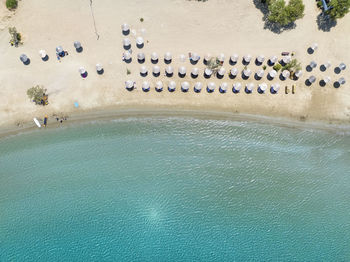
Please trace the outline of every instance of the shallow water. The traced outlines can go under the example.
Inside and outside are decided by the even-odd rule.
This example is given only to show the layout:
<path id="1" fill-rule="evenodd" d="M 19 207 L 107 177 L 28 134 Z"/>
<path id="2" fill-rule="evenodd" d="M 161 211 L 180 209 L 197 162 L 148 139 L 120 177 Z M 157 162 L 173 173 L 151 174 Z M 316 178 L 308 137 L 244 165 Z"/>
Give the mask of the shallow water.
<path id="1" fill-rule="evenodd" d="M 41 130 L 0 140 L 0 261 L 202 261 L 350 261 L 350 137 L 322 131 L 289 128 L 257 123 L 185 118 L 132 118 L 121 120 L 87 123 L 61 129 Z"/>

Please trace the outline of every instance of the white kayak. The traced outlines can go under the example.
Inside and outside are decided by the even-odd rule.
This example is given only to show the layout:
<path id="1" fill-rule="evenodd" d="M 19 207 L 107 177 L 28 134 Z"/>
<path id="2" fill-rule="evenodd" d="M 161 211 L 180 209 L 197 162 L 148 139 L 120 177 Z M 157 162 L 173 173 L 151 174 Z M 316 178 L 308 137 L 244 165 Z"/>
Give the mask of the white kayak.
<path id="1" fill-rule="evenodd" d="M 40 128 L 41 128 L 41 125 L 37 118 L 33 118 L 34 121 L 36 125 Z"/>

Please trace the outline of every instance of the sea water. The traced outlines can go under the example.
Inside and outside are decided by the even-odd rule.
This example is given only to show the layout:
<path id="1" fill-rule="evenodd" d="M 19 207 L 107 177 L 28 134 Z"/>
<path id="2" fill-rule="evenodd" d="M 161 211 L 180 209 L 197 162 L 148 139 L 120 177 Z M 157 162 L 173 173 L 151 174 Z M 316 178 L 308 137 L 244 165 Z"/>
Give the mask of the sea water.
<path id="1" fill-rule="evenodd" d="M 350 261 L 350 136 L 317 130 L 276 126 L 264 123 L 218 120 L 203 120 L 192 118 L 153 118 L 134 118 L 87 123 L 55 129 L 42 129 L 32 132 L 0 139 L 0 261 Z"/>

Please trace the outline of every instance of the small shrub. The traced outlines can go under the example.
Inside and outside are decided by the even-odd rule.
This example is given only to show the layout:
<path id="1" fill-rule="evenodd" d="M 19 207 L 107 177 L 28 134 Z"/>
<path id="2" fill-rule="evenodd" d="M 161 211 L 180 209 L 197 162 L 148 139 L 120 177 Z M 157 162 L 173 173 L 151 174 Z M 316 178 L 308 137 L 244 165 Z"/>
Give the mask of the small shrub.
<path id="1" fill-rule="evenodd" d="M 127 75 L 131 74 L 131 72 L 128 68 L 127 71 Z"/>
<path id="2" fill-rule="evenodd" d="M 46 90 L 46 89 L 41 86 L 37 85 L 38 86 L 33 86 L 33 87 L 27 90 L 27 94 L 29 98 L 29 99 L 37 104 L 45 105 L 47 100 L 47 95 L 45 94 Z"/>
<path id="3" fill-rule="evenodd" d="M 18 0 L 6 0 L 6 7 L 10 10 L 16 9 L 18 4 Z"/>
<path id="4" fill-rule="evenodd" d="M 263 70 L 266 70 L 267 66 L 265 65 L 263 65 L 262 69 L 263 67 Z"/>
<path id="5" fill-rule="evenodd" d="M 144 18 L 140 18 L 140 22 L 144 22 Z"/>
<path id="6" fill-rule="evenodd" d="M 277 72 L 282 69 L 282 65 L 278 63 L 277 64 L 273 66 L 273 69 L 277 71 Z"/>

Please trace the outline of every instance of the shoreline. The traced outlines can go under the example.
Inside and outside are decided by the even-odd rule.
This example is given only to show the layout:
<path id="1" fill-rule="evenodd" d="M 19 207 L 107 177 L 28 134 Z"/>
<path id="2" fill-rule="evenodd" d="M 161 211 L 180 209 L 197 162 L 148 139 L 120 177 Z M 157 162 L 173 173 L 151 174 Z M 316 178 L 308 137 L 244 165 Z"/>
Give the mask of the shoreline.
<path id="1" fill-rule="evenodd" d="M 229 121 L 252 122 L 263 124 L 270 124 L 281 127 L 303 129 L 309 129 L 330 132 L 335 132 L 338 134 L 346 135 L 350 134 L 350 123 L 344 123 L 330 124 L 323 121 L 302 121 L 290 118 L 276 117 L 269 116 L 227 112 L 211 110 L 201 110 L 177 109 L 141 108 L 122 108 L 116 109 L 112 107 L 99 110 L 87 110 L 74 113 L 68 115 L 68 119 L 62 123 L 62 124 L 56 121 L 54 116 L 49 117 L 47 127 L 41 127 L 40 129 L 55 129 L 67 126 L 69 127 L 75 124 L 83 124 L 94 121 L 106 121 L 119 119 L 136 118 L 155 118 L 170 117 L 193 118 L 203 120 L 220 120 Z M 27 133 L 38 129 L 33 121 L 28 121 L 19 127 L 14 126 L 8 127 L 0 126 L 0 139 L 16 135 Z"/>

